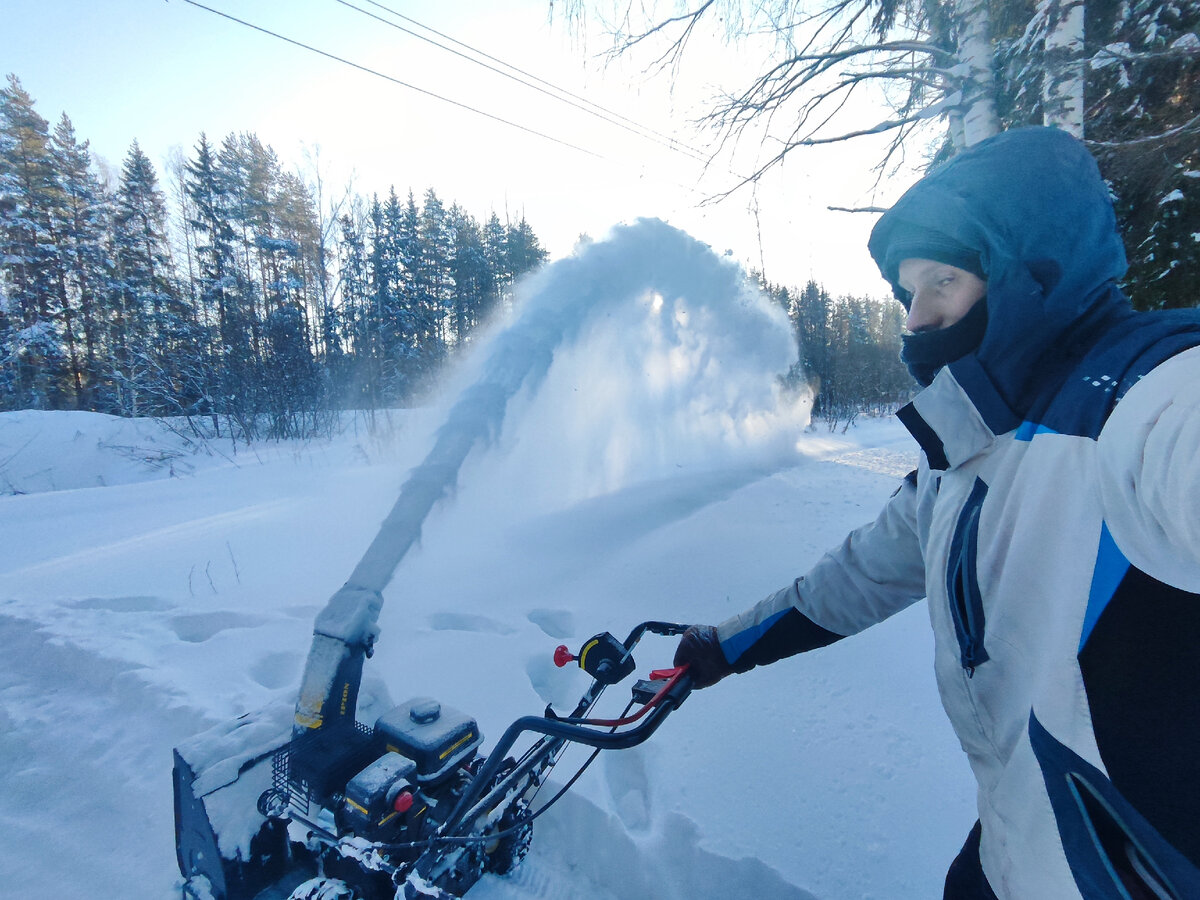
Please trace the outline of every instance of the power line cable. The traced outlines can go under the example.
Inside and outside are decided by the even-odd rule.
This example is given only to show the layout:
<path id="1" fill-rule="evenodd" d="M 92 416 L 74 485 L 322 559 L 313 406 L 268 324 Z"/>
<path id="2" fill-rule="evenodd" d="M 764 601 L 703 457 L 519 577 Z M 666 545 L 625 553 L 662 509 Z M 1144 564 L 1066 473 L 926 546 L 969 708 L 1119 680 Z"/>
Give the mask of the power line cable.
<path id="1" fill-rule="evenodd" d="M 369 74 L 382 78 L 400 86 L 413 90 L 430 97 L 544 139 L 596 158 L 609 161 L 604 155 L 480 109 L 401 80 L 371 68 L 336 55 L 208 6 L 195 0 L 183 0 L 183 2 L 244 26 Z"/>
<path id="2" fill-rule="evenodd" d="M 225 12 L 208 6 L 196 0 L 182 0 L 187 4 L 219 16 L 235 23 L 371 75 L 487 118 L 611 164 L 618 165 L 623 163 L 608 156 L 520 124 L 410 83 L 266 28 L 244 20 Z M 683 184 L 672 179 L 659 176 L 655 179 L 671 184 L 689 193 L 701 193 L 696 186 Z"/>
<path id="3" fill-rule="evenodd" d="M 334 0 L 338 3 L 475 64 L 596 117 L 670 149 L 707 164 L 710 158 L 701 151 L 665 134 L 507 62 L 403 14 L 375 0 L 365 0 L 366 3 L 414 25 L 464 49 L 511 71 L 505 71 L 374 14 L 345 0 Z"/>

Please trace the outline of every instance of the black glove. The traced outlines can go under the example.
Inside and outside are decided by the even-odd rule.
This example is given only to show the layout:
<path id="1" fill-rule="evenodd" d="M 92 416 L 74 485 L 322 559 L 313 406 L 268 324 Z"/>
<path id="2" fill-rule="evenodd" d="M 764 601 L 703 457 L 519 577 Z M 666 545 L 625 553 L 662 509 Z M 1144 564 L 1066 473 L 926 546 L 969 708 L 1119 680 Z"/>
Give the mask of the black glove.
<path id="1" fill-rule="evenodd" d="M 729 664 L 720 646 L 716 627 L 708 625 L 691 625 L 684 632 L 677 647 L 674 657 L 674 666 L 689 665 L 688 675 L 692 678 L 694 688 L 699 689 L 713 685 L 734 671 L 733 667 Z"/>

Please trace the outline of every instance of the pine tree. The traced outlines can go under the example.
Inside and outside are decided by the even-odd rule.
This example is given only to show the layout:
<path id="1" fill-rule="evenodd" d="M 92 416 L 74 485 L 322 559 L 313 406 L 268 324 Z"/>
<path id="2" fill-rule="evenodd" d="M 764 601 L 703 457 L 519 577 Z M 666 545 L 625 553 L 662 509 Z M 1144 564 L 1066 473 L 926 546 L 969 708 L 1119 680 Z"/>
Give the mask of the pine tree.
<path id="1" fill-rule="evenodd" d="M 256 369 L 251 330 L 252 308 L 251 288 L 239 267 L 234 246 L 235 235 L 228 212 L 228 195 L 211 146 L 202 133 L 196 148 L 196 158 L 187 164 L 187 191 L 194 205 L 194 216 L 189 223 L 193 231 L 197 261 L 198 302 L 211 311 L 216 325 L 204 375 L 204 397 L 201 412 L 212 415 L 215 424 L 220 413 L 236 423 L 245 435 L 254 435 Z"/>
<path id="2" fill-rule="evenodd" d="M 270 217 L 277 239 L 283 241 L 287 254 L 283 261 L 286 266 L 278 273 L 277 294 L 297 303 L 308 323 L 313 322 L 320 314 L 322 298 L 321 287 L 324 277 L 320 270 L 322 263 L 320 223 L 311 191 L 300 177 L 291 173 L 281 172 L 277 180 Z"/>
<path id="3" fill-rule="evenodd" d="M 62 350 L 62 276 L 55 231 L 54 211 L 61 198 L 50 149 L 48 123 L 34 110 L 34 102 L 14 75 L 8 76 L 8 86 L 0 91 L 0 210 L 0 266 L 3 270 L 8 309 L 8 342 L 3 354 L 8 370 L 4 379 L 13 385 L 14 408 L 59 408 L 70 391 L 67 363 Z"/>
<path id="4" fill-rule="evenodd" d="M 57 235 L 62 273 L 65 280 L 64 326 L 78 408 L 92 409 L 96 401 L 95 390 L 101 378 L 102 305 L 109 264 L 105 241 L 109 225 L 109 209 L 102 185 L 93 172 L 88 142 L 79 143 L 72 123 L 64 112 L 51 137 L 49 148 L 58 180 L 61 197 Z M 76 347 L 77 341 L 82 341 L 82 350 Z"/>
<path id="5" fill-rule="evenodd" d="M 231 248 L 235 257 L 241 288 L 239 292 L 240 316 L 249 333 L 249 364 L 256 368 L 260 365 L 263 352 L 262 328 L 268 309 L 270 272 L 263 257 L 263 248 L 255 237 L 260 234 L 270 236 L 269 212 L 277 164 L 272 151 L 268 152 L 252 134 L 230 134 L 224 140 L 215 160 L 215 170 L 223 201 L 223 206 L 231 237 Z"/>
<path id="6" fill-rule="evenodd" d="M 421 340 L 427 325 L 422 314 L 421 299 L 427 292 L 423 280 L 423 252 L 420 235 L 420 213 L 411 189 L 402 205 L 394 191 L 390 191 L 384 214 L 386 239 L 391 252 L 394 266 L 389 305 L 383 320 L 385 349 L 393 361 L 393 379 L 389 393 L 392 402 L 407 400 L 415 390 L 423 373 Z"/>

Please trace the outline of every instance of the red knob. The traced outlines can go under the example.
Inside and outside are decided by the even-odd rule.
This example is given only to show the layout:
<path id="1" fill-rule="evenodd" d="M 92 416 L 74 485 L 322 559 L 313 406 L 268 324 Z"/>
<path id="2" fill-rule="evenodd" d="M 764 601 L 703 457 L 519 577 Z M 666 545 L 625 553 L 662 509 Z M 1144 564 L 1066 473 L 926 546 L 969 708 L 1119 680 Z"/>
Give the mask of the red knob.
<path id="1" fill-rule="evenodd" d="M 403 791 L 396 796 L 394 803 L 394 809 L 399 813 L 406 813 L 414 804 L 414 797 L 412 793 L 408 791 Z"/>
<path id="2" fill-rule="evenodd" d="M 556 666 L 561 668 L 565 666 L 569 663 L 574 661 L 578 658 L 571 653 L 566 645 L 560 645 L 555 649 L 553 658 Z"/>

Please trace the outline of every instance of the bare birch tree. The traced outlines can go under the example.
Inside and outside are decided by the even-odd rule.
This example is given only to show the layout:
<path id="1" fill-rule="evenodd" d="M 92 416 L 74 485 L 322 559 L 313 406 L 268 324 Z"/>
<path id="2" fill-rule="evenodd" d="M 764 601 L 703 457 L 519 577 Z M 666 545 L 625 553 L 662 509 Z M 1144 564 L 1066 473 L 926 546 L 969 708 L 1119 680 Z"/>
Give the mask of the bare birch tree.
<path id="1" fill-rule="evenodd" d="M 1061 128 L 1089 144 L 1114 192 L 1130 255 L 1131 271 L 1127 284 L 1136 304 L 1147 307 L 1193 305 L 1200 301 L 1200 89 L 1200 0 L 739 0 L 674 0 L 670 14 L 652 0 L 560 0 L 550 5 L 580 31 L 604 3 L 612 4 L 607 26 L 614 36 L 612 54 L 650 53 L 650 70 L 677 70 L 690 42 L 695 40 L 704 21 L 733 41 L 773 38 L 774 43 L 746 84 L 714 100 L 702 122 L 713 129 L 712 156 L 753 135 L 762 150 L 742 184 L 755 182 L 799 148 L 886 134 L 878 170 L 881 176 L 921 128 L 928 144 L 943 138 L 935 162 L 1007 127 L 1042 124 Z M 886 100 L 884 117 L 862 120 L 866 106 L 852 102 L 872 87 Z"/>
<path id="2" fill-rule="evenodd" d="M 656 17 L 653 6 L 648 19 L 635 23 L 628 8 L 613 18 L 614 55 L 652 48 L 651 69 L 676 68 L 704 17 L 721 20 L 729 37 L 773 35 L 776 52 L 746 85 L 715 100 L 704 121 L 716 132 L 715 152 L 738 140 L 752 125 L 765 128 L 767 150 L 743 183 L 755 181 L 796 149 L 881 134 L 890 137 L 879 168 L 881 172 L 916 129 L 940 120 L 947 122 L 955 147 L 966 147 L 999 131 L 988 3 L 984 0 L 829 0 L 813 10 L 794 0 L 767 0 L 749 3 L 738 0 L 704 0 L 673 15 Z M 887 115 L 880 119 L 856 119 L 863 107 L 851 103 L 873 86 L 887 101 Z M 588 0 L 566 0 L 565 15 L 579 28 L 589 11 Z"/>
<path id="3" fill-rule="evenodd" d="M 1046 23 L 1043 58 L 1042 97 L 1044 124 L 1056 126 L 1080 139 L 1084 138 L 1085 82 L 1085 0 L 1040 0 L 1035 20 L 1040 19 Z"/>

